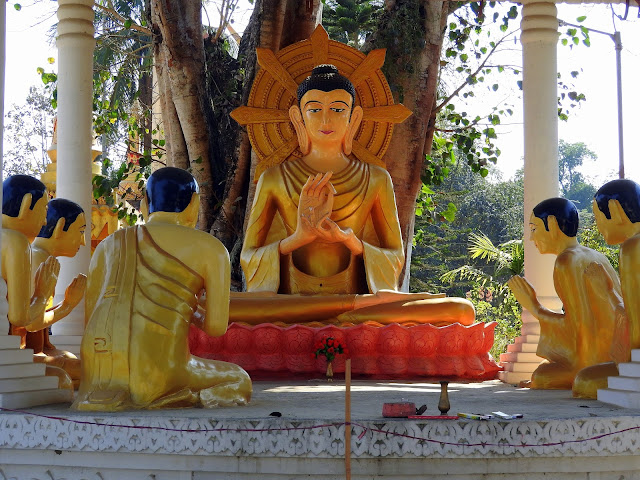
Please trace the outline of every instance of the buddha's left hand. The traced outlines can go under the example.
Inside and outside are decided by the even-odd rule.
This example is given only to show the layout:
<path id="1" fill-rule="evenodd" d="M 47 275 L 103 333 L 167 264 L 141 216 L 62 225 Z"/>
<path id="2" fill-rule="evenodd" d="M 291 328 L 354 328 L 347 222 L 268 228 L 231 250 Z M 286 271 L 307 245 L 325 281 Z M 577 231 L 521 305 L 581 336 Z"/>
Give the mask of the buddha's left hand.
<path id="1" fill-rule="evenodd" d="M 355 255 L 360 255 L 363 250 L 363 245 L 360 239 L 357 238 L 351 228 L 342 229 L 333 220 L 326 218 L 316 230 L 317 234 L 319 240 L 329 243 L 342 243 Z"/>

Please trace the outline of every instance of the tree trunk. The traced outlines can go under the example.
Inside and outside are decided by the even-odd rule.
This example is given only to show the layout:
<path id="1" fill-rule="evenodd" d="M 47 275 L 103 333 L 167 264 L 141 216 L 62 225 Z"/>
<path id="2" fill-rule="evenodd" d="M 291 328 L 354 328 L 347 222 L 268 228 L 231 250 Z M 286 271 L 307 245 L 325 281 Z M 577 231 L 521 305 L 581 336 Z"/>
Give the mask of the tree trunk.
<path id="1" fill-rule="evenodd" d="M 202 100 L 204 92 L 204 51 L 200 2 L 173 2 L 169 0 L 153 0 L 151 5 L 152 25 L 154 36 L 154 52 L 162 102 L 163 121 L 168 148 L 167 164 L 183 168 L 189 167 L 200 186 L 202 196 L 199 218 L 200 229 L 208 229 L 212 222 L 211 187 L 212 182 L 209 149 L 209 141 Z"/>
<path id="2" fill-rule="evenodd" d="M 235 106 L 246 105 L 257 69 L 256 47 L 269 48 L 275 52 L 291 44 L 308 38 L 321 20 L 321 0 L 257 0 L 248 26 L 243 34 L 238 57 L 240 61 L 239 68 L 244 70 L 244 75 L 241 98 Z M 244 129 L 238 129 L 237 138 L 233 150 L 225 161 L 228 167 L 220 209 L 210 232 L 223 242 L 230 253 L 232 264 L 232 287 L 240 290 L 242 274 L 239 264 L 239 256 L 243 240 L 244 222 L 251 204 L 254 190 L 253 175 L 255 168 L 255 160 L 252 156 L 248 135 Z"/>
<path id="3" fill-rule="evenodd" d="M 375 32 L 363 49 L 367 51 L 377 48 L 387 48 L 386 60 L 383 70 L 397 101 L 409 108 L 414 113 L 404 123 L 396 126 L 389 148 L 385 155 L 386 164 L 394 183 L 398 212 L 406 253 L 405 272 L 402 283 L 403 288 L 408 288 L 409 269 L 414 228 L 416 199 L 422 185 L 421 176 L 426 154 L 430 153 L 435 129 L 435 114 L 432 113 L 436 102 L 441 50 L 449 12 L 452 2 L 429 0 L 397 0 L 388 4 Z"/>

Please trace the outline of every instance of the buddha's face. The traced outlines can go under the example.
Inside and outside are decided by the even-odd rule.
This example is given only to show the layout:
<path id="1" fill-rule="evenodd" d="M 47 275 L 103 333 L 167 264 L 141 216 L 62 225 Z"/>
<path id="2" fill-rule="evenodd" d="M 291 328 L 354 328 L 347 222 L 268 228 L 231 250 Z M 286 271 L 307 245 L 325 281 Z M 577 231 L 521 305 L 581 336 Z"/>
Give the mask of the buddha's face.
<path id="1" fill-rule="evenodd" d="M 46 191 L 43 195 L 35 204 L 32 209 L 27 209 L 21 218 L 20 227 L 21 232 L 29 238 L 35 238 L 39 233 L 42 227 L 46 224 L 46 220 L 48 200 L 48 195 Z"/>
<path id="2" fill-rule="evenodd" d="M 530 217 L 529 225 L 530 227 L 530 239 L 535 245 L 538 250 L 541 254 L 553 253 L 554 239 L 552 232 L 547 230 L 542 219 L 538 218 L 532 213 Z M 548 221 L 550 229 L 551 229 L 551 225 Z"/>
<path id="3" fill-rule="evenodd" d="M 607 218 L 604 213 L 600 211 L 595 198 L 592 203 L 592 208 L 597 227 L 600 232 L 603 236 L 608 245 L 615 245 L 623 243 L 626 239 L 625 229 L 621 228 L 621 223 L 614 218 L 614 201 L 609 202 L 610 219 Z M 625 219 L 628 220 L 628 219 L 625 214 Z"/>
<path id="4" fill-rule="evenodd" d="M 66 231 L 62 230 L 59 236 L 55 239 L 56 243 L 56 252 L 58 256 L 74 257 L 79 250 L 80 246 L 86 245 L 85 237 L 86 221 L 84 213 L 80 213 Z"/>
<path id="5" fill-rule="evenodd" d="M 312 144 L 323 145 L 340 145 L 348 131 L 353 103 L 353 99 L 347 91 L 339 89 L 328 92 L 317 90 L 311 90 L 304 94 L 300 102 L 300 107 L 306 131 Z"/>

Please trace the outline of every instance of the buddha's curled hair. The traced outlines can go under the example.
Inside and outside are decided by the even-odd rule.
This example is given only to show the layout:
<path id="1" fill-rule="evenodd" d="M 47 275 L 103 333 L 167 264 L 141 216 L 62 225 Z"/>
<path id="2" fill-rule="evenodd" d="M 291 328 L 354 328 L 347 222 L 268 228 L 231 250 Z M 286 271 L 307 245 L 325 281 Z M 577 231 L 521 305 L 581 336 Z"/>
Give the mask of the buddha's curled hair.
<path id="1" fill-rule="evenodd" d="M 304 79 L 297 89 L 297 98 L 299 103 L 304 94 L 311 90 L 318 90 L 328 92 L 341 89 L 346 91 L 352 96 L 354 103 L 356 93 L 353 85 L 350 80 L 339 73 L 337 67 L 331 64 L 323 64 L 315 67 L 310 76 Z"/>

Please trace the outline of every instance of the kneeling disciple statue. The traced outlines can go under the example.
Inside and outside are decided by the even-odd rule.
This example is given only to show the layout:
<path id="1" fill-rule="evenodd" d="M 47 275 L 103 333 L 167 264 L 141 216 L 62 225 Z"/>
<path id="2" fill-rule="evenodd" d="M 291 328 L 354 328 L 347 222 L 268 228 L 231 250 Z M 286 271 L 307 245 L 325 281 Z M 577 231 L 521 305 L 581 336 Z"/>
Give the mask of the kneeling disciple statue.
<path id="1" fill-rule="evenodd" d="M 611 302 L 619 310 L 624 309 L 624 321 L 620 321 L 617 326 L 617 340 L 621 345 L 619 356 L 619 362 L 630 362 L 630 349 L 640 349 L 640 188 L 640 184 L 628 179 L 619 179 L 608 182 L 596 192 L 592 207 L 598 229 L 608 244 L 613 245 L 620 245 L 619 256 L 619 268 L 621 288 L 621 299 Z M 606 290 L 607 284 L 603 284 Z"/>
<path id="2" fill-rule="evenodd" d="M 611 282 L 610 287 L 612 292 L 620 293 L 620 284 L 616 272 L 603 254 L 579 244 L 576 238 L 578 227 L 578 213 L 574 203 L 563 198 L 552 198 L 539 203 L 533 210 L 530 219 L 531 239 L 540 253 L 557 255 L 553 273 L 554 288 L 563 304 L 563 312 L 552 311 L 540 304 L 533 288 L 524 278 L 516 276 L 509 280 L 508 284 L 519 303 L 540 321 L 540 340 L 536 354 L 545 359 L 532 374 L 530 386 L 536 389 L 572 389 L 574 397 L 595 398 L 598 389 L 606 386 L 608 376 L 617 375 L 615 359 L 611 352 L 615 341 L 614 332 L 619 314 L 608 299 L 603 298 L 601 273 L 605 271 Z"/>
<path id="3" fill-rule="evenodd" d="M 40 363 L 61 368 L 67 372 L 77 388 L 80 377 L 80 361 L 73 353 L 57 349 L 50 341 L 48 327 L 68 315 L 78 304 L 84 296 L 86 284 L 86 278 L 85 274 L 79 274 L 66 289 L 64 299 L 62 303 L 43 312 L 42 317 L 32 322 L 24 328 L 13 327 L 11 333 L 22 336 L 22 347 L 34 350 L 34 361 Z M 85 245 L 85 236 L 86 222 L 83 209 L 77 204 L 69 200 L 57 198 L 50 201 L 47 208 L 46 223 L 32 243 L 32 268 L 34 277 L 37 268 L 50 258 L 55 258 L 60 256 L 71 257 L 76 255 L 81 245 Z"/>
<path id="4" fill-rule="evenodd" d="M 476 319 L 473 306 L 468 300 L 424 293 L 410 294 L 398 292 L 398 285 L 405 259 L 392 182 L 389 173 L 382 167 L 362 161 L 352 154 L 355 139 L 363 120 L 363 110 L 356 102 L 356 90 L 350 80 L 340 74 L 334 65 L 318 65 L 297 88 L 297 100 L 289 110 L 289 116 L 297 137 L 301 158 L 292 155 L 283 162 L 265 170 L 259 178 L 242 250 L 241 261 L 247 284 L 247 292 L 232 294 L 230 320 L 253 324 L 269 322 L 299 323 L 316 321 L 344 324 L 358 324 L 370 321 L 380 324 L 403 323 L 446 325 L 457 322 L 468 326 Z"/>
<path id="5" fill-rule="evenodd" d="M 93 255 L 89 271 L 86 300 L 87 325 L 81 345 L 82 375 L 79 391 L 72 408 L 79 410 L 113 411 L 125 409 L 201 406 L 210 407 L 246 404 L 251 399 L 252 385 L 248 374 L 237 365 L 195 357 L 189 354 L 188 337 L 190 323 L 194 322 L 209 335 L 219 336 L 225 333 L 228 324 L 230 269 L 228 253 L 219 241 L 207 233 L 195 229 L 199 206 L 198 186 L 190 173 L 171 167 L 158 170 L 149 177 L 141 209 L 148 224 L 119 230 L 100 243 Z M 198 298 L 206 291 L 205 316 L 195 315 L 198 305 Z"/>

